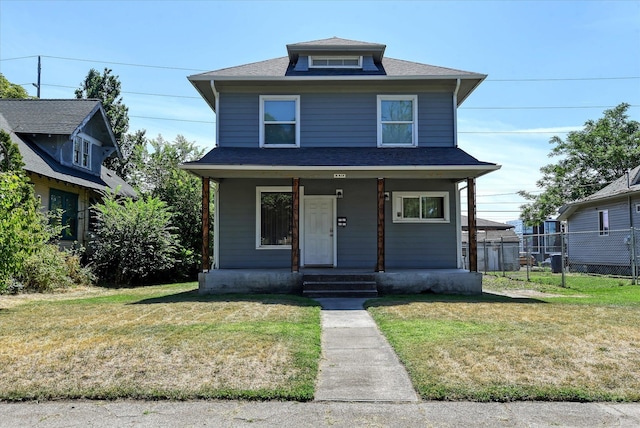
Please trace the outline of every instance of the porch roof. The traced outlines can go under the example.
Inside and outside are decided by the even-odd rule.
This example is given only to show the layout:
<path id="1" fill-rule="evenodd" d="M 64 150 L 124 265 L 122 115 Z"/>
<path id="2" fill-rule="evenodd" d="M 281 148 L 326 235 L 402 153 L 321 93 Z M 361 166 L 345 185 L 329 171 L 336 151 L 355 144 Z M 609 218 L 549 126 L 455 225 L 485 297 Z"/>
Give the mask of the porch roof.
<path id="1" fill-rule="evenodd" d="M 480 161 L 458 148 L 452 147 L 381 148 L 373 147 L 319 147 L 297 148 L 252 148 L 218 147 L 210 151 L 200 160 L 183 164 L 181 167 L 197 175 L 214 179 L 227 178 L 292 178 L 436 178 L 461 180 L 467 178 L 475 178 L 500 168 L 497 164 Z M 344 174 L 345 176 L 335 177 L 334 174 Z"/>

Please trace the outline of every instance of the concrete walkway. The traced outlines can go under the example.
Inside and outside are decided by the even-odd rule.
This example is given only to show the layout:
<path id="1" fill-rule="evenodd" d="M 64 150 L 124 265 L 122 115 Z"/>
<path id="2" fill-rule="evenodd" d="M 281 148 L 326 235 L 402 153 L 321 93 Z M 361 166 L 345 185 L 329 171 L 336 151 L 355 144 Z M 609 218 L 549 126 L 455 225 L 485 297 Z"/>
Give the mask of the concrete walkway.
<path id="1" fill-rule="evenodd" d="M 375 322 L 363 307 L 365 298 L 320 298 L 316 299 L 322 306 L 321 320 L 322 330 L 322 357 L 320 362 L 315 397 L 315 401 L 382 402 L 415 402 L 420 401 L 403 366 L 386 340 L 380 333 Z"/>

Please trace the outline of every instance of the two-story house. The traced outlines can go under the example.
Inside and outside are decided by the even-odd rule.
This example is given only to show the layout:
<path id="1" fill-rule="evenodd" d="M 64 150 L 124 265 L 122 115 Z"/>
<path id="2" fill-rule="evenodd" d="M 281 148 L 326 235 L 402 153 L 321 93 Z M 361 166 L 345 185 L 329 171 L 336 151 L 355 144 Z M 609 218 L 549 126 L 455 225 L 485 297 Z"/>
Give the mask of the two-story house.
<path id="1" fill-rule="evenodd" d="M 0 99 L 0 128 L 9 134 L 13 142 L 17 144 L 25 165 L 25 169 L 45 210 L 61 210 L 63 229 L 60 242 L 62 247 L 71 247 L 76 242 L 85 246 L 88 242 L 91 225 L 90 206 L 100 199 L 100 192 L 106 189 L 118 190 L 124 196 L 136 196 L 136 191 L 113 172 L 102 165 L 105 158 L 117 152 L 117 144 L 100 100 L 74 99 Z"/>
<path id="2" fill-rule="evenodd" d="M 368 273 L 367 281 L 383 292 L 451 291 L 473 293 L 481 292 L 481 274 L 464 270 L 461 248 L 460 197 L 459 183 L 470 184 L 470 195 L 475 193 L 475 178 L 499 168 L 496 164 L 479 161 L 457 147 L 456 114 L 457 108 L 484 79 L 485 75 L 384 57 L 385 45 L 332 38 L 287 45 L 288 56 L 189 76 L 190 80 L 216 114 L 216 147 L 198 161 L 185 164 L 184 168 L 202 177 L 205 217 L 210 180 L 215 181 L 214 252 L 210 270 L 200 275 L 200 292 L 296 292 L 312 282 L 330 282 L 329 278 L 311 280 L 310 273 L 330 272 L 335 283 L 350 281 L 337 273 Z"/>

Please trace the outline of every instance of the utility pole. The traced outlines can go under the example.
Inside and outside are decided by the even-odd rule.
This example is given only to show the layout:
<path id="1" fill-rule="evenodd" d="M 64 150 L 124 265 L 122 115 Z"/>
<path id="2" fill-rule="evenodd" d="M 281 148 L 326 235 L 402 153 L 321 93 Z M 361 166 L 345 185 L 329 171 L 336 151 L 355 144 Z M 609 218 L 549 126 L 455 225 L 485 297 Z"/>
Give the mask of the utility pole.
<path id="1" fill-rule="evenodd" d="M 41 56 L 38 56 L 37 78 L 37 83 L 35 83 L 31 84 L 37 88 L 37 98 L 40 99 L 41 90 L 40 92 L 41 84 Z"/>

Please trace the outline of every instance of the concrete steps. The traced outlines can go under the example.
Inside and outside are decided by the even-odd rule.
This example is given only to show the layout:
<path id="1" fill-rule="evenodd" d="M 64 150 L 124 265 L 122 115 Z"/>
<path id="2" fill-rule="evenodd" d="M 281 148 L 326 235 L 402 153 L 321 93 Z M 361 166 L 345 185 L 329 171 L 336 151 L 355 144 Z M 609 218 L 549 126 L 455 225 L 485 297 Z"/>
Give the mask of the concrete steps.
<path id="1" fill-rule="evenodd" d="M 375 276 L 371 274 L 303 274 L 303 295 L 307 297 L 378 297 L 377 284 L 375 280 Z"/>

